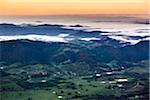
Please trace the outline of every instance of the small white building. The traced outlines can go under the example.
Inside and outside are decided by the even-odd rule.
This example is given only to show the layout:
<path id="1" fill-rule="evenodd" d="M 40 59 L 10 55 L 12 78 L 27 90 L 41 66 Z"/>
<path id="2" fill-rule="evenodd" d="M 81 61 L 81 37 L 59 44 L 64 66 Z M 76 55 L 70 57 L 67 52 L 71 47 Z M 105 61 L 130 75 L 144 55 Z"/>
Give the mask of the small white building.
<path id="1" fill-rule="evenodd" d="M 0 67 L 1 70 L 5 68 L 4 67 Z"/>
<path id="2" fill-rule="evenodd" d="M 59 99 L 60 99 L 64 98 L 61 96 L 56 97 Z"/>
<path id="3" fill-rule="evenodd" d="M 101 83 L 105 84 L 106 82 L 105 81 L 101 81 Z"/>
<path id="4" fill-rule="evenodd" d="M 124 78 L 125 79 L 116 79 L 116 82 L 128 82 L 128 79 Z"/>
<path id="5" fill-rule="evenodd" d="M 48 82 L 45 80 L 41 80 L 42 83 Z"/>
<path id="6" fill-rule="evenodd" d="M 121 84 L 117 84 L 118 87 L 121 88 L 124 86 Z"/>
<path id="7" fill-rule="evenodd" d="M 95 75 L 95 80 L 99 80 L 101 76 L 101 74 L 97 73 Z"/>
<path id="8" fill-rule="evenodd" d="M 112 75 L 114 73 L 110 72 L 106 72 L 106 75 Z"/>
<path id="9" fill-rule="evenodd" d="M 56 94 L 56 91 L 51 92 L 54 94 Z"/>
<path id="10" fill-rule="evenodd" d="M 96 77 L 100 77 L 102 75 L 100 74 L 96 74 Z"/>

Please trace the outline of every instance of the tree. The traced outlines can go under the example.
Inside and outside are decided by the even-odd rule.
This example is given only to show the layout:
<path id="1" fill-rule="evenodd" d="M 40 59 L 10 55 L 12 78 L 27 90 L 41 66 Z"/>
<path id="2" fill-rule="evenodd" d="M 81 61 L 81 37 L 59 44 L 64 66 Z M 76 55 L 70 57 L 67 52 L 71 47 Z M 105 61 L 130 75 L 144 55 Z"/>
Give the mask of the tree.
<path id="1" fill-rule="evenodd" d="M 71 95 L 73 93 L 69 92 L 68 95 Z"/>
<path id="2" fill-rule="evenodd" d="M 27 100 L 34 100 L 30 97 L 28 97 Z"/>

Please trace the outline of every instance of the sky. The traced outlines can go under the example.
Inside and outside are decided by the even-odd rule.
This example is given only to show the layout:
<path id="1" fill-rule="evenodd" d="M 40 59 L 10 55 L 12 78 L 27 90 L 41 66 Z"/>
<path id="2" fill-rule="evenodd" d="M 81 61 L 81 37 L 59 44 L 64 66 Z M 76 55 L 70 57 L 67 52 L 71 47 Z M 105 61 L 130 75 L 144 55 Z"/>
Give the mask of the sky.
<path id="1" fill-rule="evenodd" d="M 149 13 L 149 9 L 148 8 L 150 4 L 150 0 L 0 0 L 0 16 L 7 16 L 20 15 L 18 16 L 25 15 L 53 15 L 76 14 L 147 14 Z"/>

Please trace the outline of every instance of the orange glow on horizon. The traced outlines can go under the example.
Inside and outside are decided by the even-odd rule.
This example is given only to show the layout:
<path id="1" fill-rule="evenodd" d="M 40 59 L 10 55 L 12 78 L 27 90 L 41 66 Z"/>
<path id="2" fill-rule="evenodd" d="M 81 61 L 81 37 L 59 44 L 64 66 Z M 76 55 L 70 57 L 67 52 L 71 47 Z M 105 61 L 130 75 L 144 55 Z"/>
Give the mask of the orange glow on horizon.
<path id="1" fill-rule="evenodd" d="M 10 15 L 49 15 L 54 14 L 52 15 L 59 14 L 148 14 L 149 12 L 149 8 L 148 10 L 149 4 L 148 0 L 127 0 L 123 1 L 119 0 L 89 0 L 85 1 L 77 0 L 55 0 L 56 1 L 48 0 L 0 0 L 0 13 L 1 17 L 3 15 L 9 16 Z"/>

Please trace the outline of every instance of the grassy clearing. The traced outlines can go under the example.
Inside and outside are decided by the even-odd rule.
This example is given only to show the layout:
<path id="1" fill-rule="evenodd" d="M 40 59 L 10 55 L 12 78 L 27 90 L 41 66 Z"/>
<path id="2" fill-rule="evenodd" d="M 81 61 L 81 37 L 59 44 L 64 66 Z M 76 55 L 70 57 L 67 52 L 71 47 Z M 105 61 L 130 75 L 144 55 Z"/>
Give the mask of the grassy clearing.
<path id="1" fill-rule="evenodd" d="M 108 95 L 119 95 L 119 90 L 112 90 L 107 88 L 109 84 L 103 84 L 99 82 L 101 81 L 95 81 L 89 82 L 85 80 L 78 78 L 74 78 L 76 79 L 70 79 L 68 80 L 64 83 L 58 84 L 58 86 L 54 87 L 48 87 L 47 89 L 43 90 L 29 90 L 23 91 L 7 92 L 2 92 L 0 93 L 1 97 L 2 100 L 33 100 L 55 100 L 59 99 L 57 97 L 61 95 L 62 96 L 66 99 L 71 98 L 78 95 L 78 96 L 95 95 L 95 94 L 107 96 Z M 70 83 L 74 83 L 75 89 L 65 87 Z M 82 83 L 82 86 L 78 86 L 81 85 Z"/>
<path id="2" fill-rule="evenodd" d="M 29 91 L 24 91 L 10 92 L 6 92 L 0 93 L 1 97 L 1 100 L 30 100 L 29 98 L 33 98 L 31 100 L 58 100 L 56 95 L 49 91 L 43 90 L 27 90 Z"/>

